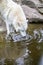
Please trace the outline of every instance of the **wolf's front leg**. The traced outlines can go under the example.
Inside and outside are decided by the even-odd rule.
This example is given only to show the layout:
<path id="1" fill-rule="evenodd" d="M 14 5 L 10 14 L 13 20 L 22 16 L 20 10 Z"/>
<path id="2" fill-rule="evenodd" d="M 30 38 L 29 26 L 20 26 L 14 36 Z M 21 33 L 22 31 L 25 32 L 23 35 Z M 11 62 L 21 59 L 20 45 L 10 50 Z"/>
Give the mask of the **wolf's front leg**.
<path id="1" fill-rule="evenodd" d="M 6 26 L 7 32 L 6 39 L 8 39 L 10 34 L 10 29 L 8 21 L 6 22 Z"/>

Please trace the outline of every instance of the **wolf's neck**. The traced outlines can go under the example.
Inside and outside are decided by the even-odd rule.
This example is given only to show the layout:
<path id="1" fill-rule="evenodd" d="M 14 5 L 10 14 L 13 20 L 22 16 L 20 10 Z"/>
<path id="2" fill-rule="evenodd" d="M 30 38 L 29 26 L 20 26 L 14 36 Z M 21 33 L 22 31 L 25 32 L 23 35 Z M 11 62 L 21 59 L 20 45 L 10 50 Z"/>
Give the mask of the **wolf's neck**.
<path id="1" fill-rule="evenodd" d="M 4 11 L 5 7 L 6 9 L 7 4 L 6 0 L 5 2 L 4 0 L 0 5 L 0 12 Z"/>
<path id="2" fill-rule="evenodd" d="M 0 12 L 3 11 L 4 11 L 4 9 L 8 6 L 6 5 L 12 1 L 13 0 L 3 0 L 0 4 Z"/>

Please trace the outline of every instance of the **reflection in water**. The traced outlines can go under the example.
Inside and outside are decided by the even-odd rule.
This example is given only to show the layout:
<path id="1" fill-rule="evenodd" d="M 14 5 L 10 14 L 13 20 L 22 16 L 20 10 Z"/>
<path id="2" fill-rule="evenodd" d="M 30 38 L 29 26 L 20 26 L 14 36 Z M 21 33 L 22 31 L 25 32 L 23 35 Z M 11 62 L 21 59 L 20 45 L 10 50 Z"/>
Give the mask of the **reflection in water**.
<path id="1" fill-rule="evenodd" d="M 24 65 L 24 58 L 18 58 L 16 61 L 17 65 Z"/>
<path id="2" fill-rule="evenodd" d="M 4 65 L 5 63 L 4 64 L 5 58 L 4 58 L 0 60 L 0 65 Z"/>
<path id="3" fill-rule="evenodd" d="M 31 41 L 27 41 L 25 42 L 25 41 L 18 42 L 16 43 L 11 41 L 11 42 L 9 42 L 4 39 L 5 36 L 5 33 L 3 34 L 3 33 L 0 33 L 0 65 L 41 65 L 42 62 L 42 65 L 43 65 L 43 62 L 42 61 L 43 61 L 43 56 L 41 56 L 43 52 L 43 42 L 40 43 L 39 45 L 36 39 L 32 39 Z M 39 28 L 38 30 L 40 29 L 40 26 L 43 26 L 43 25 L 40 24 L 38 25 L 37 26 L 36 25 L 33 25 L 33 24 L 29 26 L 29 30 L 28 30 L 30 34 L 33 35 L 33 30 L 35 30 L 36 29 L 36 27 Z M 41 36 L 41 37 L 43 37 Z M 42 57 L 40 58 L 40 57 Z M 36 27 L 35 26 L 36 26 Z M 40 40 L 40 39 L 39 39 Z M 40 63 L 39 63 L 40 62 Z"/>
<path id="4" fill-rule="evenodd" d="M 39 62 L 39 64 L 37 65 L 43 65 L 43 55 L 41 55 Z"/>
<path id="5" fill-rule="evenodd" d="M 36 29 L 33 31 L 34 35 L 34 39 L 40 39 L 40 34 L 38 30 Z"/>
<path id="6" fill-rule="evenodd" d="M 40 55 L 40 49 L 36 47 L 39 45 L 37 44 L 33 39 L 34 43 L 31 43 L 28 47 L 28 49 L 32 52 L 29 54 L 31 59 L 30 58 L 30 62 L 31 60 L 30 65 L 37 65 Z M 35 43 L 36 43 L 36 44 L 35 45 Z"/>
<path id="7" fill-rule="evenodd" d="M 43 42 L 43 29 L 41 27 L 40 31 L 41 35 L 41 39 L 37 42 L 40 42 L 38 43 Z"/>
<path id="8" fill-rule="evenodd" d="M 39 43 L 43 42 L 43 29 L 42 28 L 38 30 L 36 28 L 33 32 L 34 39 L 37 39 L 38 43 Z"/>

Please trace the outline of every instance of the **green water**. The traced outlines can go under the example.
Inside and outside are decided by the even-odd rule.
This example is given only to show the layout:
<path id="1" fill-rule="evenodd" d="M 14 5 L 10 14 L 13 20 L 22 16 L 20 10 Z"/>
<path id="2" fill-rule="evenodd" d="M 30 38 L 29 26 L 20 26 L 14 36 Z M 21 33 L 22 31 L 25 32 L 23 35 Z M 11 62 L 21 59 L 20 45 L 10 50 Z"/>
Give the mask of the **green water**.
<path id="1" fill-rule="evenodd" d="M 28 52 L 28 57 L 24 59 L 25 61 L 25 65 L 38 65 L 41 55 L 43 55 L 43 41 L 42 43 L 38 43 L 36 39 L 35 41 L 34 39 L 29 42 L 22 42 L 15 43 L 12 41 L 9 42 L 4 39 L 5 35 L 5 32 L 3 33 L 4 32 L 0 33 L 0 59 L 1 61 L 1 59 L 5 58 L 4 62 L 4 65 L 12 65 L 16 65 L 15 60 L 18 58 L 23 56 L 26 52 L 26 48 L 31 52 Z M 43 24 L 29 24 L 29 27 L 27 31 L 29 34 L 33 35 L 33 31 L 34 29 L 38 29 L 39 30 L 41 28 L 43 28 Z M 0 63 L 0 65 L 3 65 L 3 64 L 0 60 Z M 28 45 L 26 44 L 28 43 Z"/>

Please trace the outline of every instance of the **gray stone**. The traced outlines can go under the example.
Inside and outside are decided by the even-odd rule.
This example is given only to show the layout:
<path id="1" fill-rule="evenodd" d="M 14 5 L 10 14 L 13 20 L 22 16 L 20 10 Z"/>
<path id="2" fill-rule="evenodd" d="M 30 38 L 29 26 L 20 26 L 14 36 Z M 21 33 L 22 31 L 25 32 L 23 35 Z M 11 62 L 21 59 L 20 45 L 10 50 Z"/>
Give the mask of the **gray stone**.
<path id="1" fill-rule="evenodd" d="M 40 14 L 36 9 L 28 7 L 27 5 L 22 5 L 23 10 L 26 16 L 31 22 L 37 20 L 35 21 L 39 20 L 43 20 L 43 15 Z"/>

